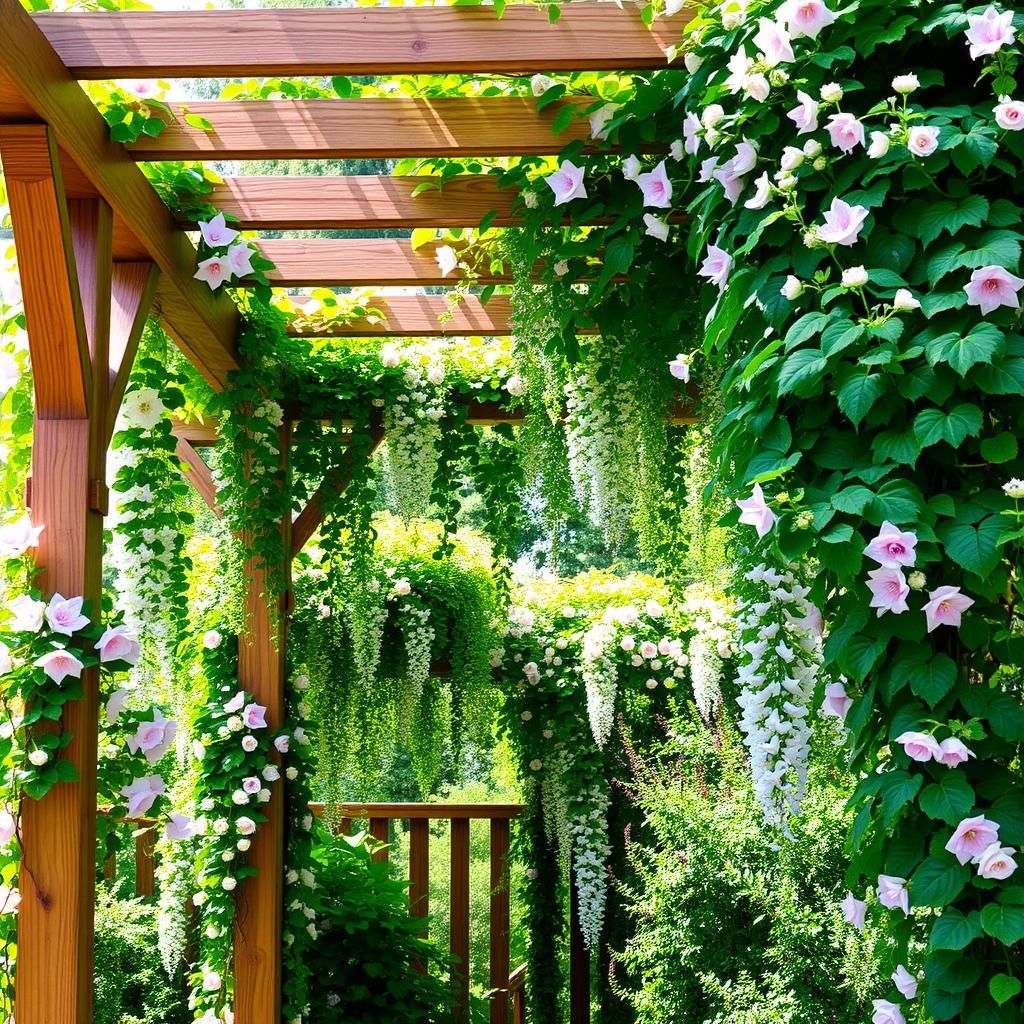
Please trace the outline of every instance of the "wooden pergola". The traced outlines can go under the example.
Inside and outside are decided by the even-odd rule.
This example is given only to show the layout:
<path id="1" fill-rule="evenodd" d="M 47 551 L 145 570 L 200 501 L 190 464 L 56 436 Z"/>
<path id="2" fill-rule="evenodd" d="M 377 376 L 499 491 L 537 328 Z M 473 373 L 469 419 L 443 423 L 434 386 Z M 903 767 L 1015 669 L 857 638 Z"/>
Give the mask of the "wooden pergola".
<path id="1" fill-rule="evenodd" d="M 531 100 L 511 97 L 424 100 L 391 98 L 188 103 L 214 126 L 211 134 L 175 123 L 158 137 L 123 146 L 110 141 L 108 127 L 78 83 L 83 79 L 414 74 L 460 72 L 529 75 L 536 72 L 659 68 L 683 35 L 687 12 L 645 27 L 636 11 L 608 2 L 570 3 L 554 25 L 533 5 L 509 6 L 501 20 L 487 7 L 363 8 L 52 14 L 28 15 L 16 0 L 0 0 L 0 154 L 8 190 L 34 375 L 36 408 L 29 501 L 35 521 L 46 524 L 37 553 L 43 591 L 82 594 L 96 607 L 100 600 L 106 452 L 145 319 L 156 315 L 199 372 L 218 390 L 238 364 L 239 314 L 230 300 L 193 279 L 197 257 L 185 223 L 177 223 L 136 165 L 139 161 L 553 154 L 566 143 L 589 138 L 587 122 L 577 118 L 556 138 L 551 129 L 559 107 L 592 100 L 563 100 L 538 113 Z M 97 676 L 85 674 L 85 700 L 70 703 L 62 726 L 75 737 L 67 753 L 80 778 L 24 806 L 16 1017 L 21 1024 L 87 1024 L 91 1020 L 96 808 Z M 413 197 L 417 177 L 286 177 L 230 178 L 210 196 L 213 203 L 251 229 L 469 227 L 493 211 L 495 227 L 515 223 L 515 197 L 489 176 L 465 176 Z M 240 889 L 234 1010 L 238 1024 L 276 1024 L 280 1019 L 282 922 L 283 800 L 274 800 L 249 857 L 259 874 Z M 277 285 L 435 285 L 442 283 L 430 248 L 413 251 L 407 240 L 267 240 L 260 248 L 277 266 L 271 278 Z M 284 711 L 286 615 L 277 615 L 252 564 L 239 666 L 240 684 L 268 707 L 268 724 L 279 727 Z M 339 334 L 384 336 L 510 334 L 508 300 L 468 301 L 443 323 L 444 297 L 418 295 L 388 300 L 385 323 L 348 325 Z M 295 535 L 302 542 L 315 531 L 320 515 L 315 496 Z M 186 435 L 180 453 L 198 469 L 202 463 Z M 506 1024 L 507 1002 L 495 1000 L 492 1021 Z M 280 449 L 287 460 L 288 425 Z"/>

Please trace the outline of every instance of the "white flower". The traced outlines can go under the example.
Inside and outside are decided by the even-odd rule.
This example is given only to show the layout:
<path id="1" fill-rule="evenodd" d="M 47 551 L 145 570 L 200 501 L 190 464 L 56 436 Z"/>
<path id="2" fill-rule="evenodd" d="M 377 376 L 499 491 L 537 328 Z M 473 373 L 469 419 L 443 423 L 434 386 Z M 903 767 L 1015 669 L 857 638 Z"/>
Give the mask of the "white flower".
<path id="1" fill-rule="evenodd" d="M 921 302 L 913 296 L 909 289 L 901 288 L 896 291 L 893 301 L 893 308 L 897 311 L 911 311 L 920 308 Z"/>
<path id="2" fill-rule="evenodd" d="M 1017 478 L 1012 478 L 1002 485 L 1002 488 L 1008 497 L 1018 500 L 1024 497 L 1024 480 Z"/>
<path id="3" fill-rule="evenodd" d="M 842 285 L 847 288 L 855 288 L 862 287 L 868 283 L 868 272 L 863 265 L 846 268 L 842 271 Z"/>
<path id="4" fill-rule="evenodd" d="M 131 426 L 147 429 L 153 429 L 161 420 L 166 410 L 158 391 L 153 388 L 140 388 L 127 393 L 122 406 L 124 417 Z"/>
<path id="5" fill-rule="evenodd" d="M 237 880 L 234 878 L 229 876 L 222 879 L 221 885 L 224 890 L 228 892 L 234 891 L 237 886 Z"/>
<path id="6" fill-rule="evenodd" d="M 543 762 L 538 759 L 534 759 L 530 762 L 529 766 L 532 771 L 540 771 L 543 767 Z"/>
<path id="7" fill-rule="evenodd" d="M 804 290 L 804 285 L 799 279 L 792 275 L 789 275 L 786 280 L 780 291 L 783 296 L 790 301 L 794 301 L 802 295 Z"/>
<path id="8" fill-rule="evenodd" d="M 687 71 L 691 74 L 695 74 L 704 63 L 703 58 L 694 52 L 690 51 L 685 54 L 684 59 L 684 65 Z"/>
<path id="9" fill-rule="evenodd" d="M 921 86 L 918 77 L 914 74 L 910 73 L 894 77 L 892 81 L 892 87 L 897 94 L 905 96 L 909 95 Z"/>
<path id="10" fill-rule="evenodd" d="M 792 146 L 788 146 L 784 148 L 780 163 L 781 168 L 785 171 L 791 171 L 800 166 L 803 162 L 805 158 L 805 154 L 803 150 Z"/>
<path id="11" fill-rule="evenodd" d="M 535 97 L 540 97 L 557 84 L 551 77 L 541 74 L 535 74 L 531 80 L 531 91 Z"/>
<path id="12" fill-rule="evenodd" d="M 838 103 L 842 100 L 844 93 L 842 88 L 836 82 L 823 85 L 820 93 L 822 101 L 828 103 Z"/>
<path id="13" fill-rule="evenodd" d="M 31 764 L 37 767 L 40 767 L 48 763 L 49 757 L 48 752 L 40 748 L 36 748 L 29 753 L 28 758 Z"/>
<path id="14" fill-rule="evenodd" d="M 879 131 L 872 131 L 870 134 L 870 144 L 867 150 L 867 155 L 873 159 L 877 159 L 883 156 L 889 151 L 890 145 L 890 139 L 887 134 Z"/>

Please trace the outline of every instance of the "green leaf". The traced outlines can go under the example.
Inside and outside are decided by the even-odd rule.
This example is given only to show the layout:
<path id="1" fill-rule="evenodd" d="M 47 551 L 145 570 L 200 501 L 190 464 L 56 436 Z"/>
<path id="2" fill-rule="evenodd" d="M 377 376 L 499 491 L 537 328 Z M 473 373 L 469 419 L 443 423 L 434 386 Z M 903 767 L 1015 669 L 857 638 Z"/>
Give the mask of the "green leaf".
<path id="1" fill-rule="evenodd" d="M 972 988 L 978 981 L 984 968 L 984 963 L 981 958 L 965 957 L 956 951 L 939 950 L 929 955 L 925 962 L 925 973 L 929 981 L 929 989 L 933 985 L 945 992 L 962 993 Z"/>
<path id="2" fill-rule="evenodd" d="M 791 353 L 782 365 L 778 375 L 777 392 L 780 396 L 792 392 L 819 381 L 828 364 L 819 351 L 812 349 L 799 349 Z"/>
<path id="3" fill-rule="evenodd" d="M 805 314 L 795 321 L 786 333 L 785 338 L 786 351 L 789 351 L 822 332 L 824 328 L 829 322 L 829 316 L 820 312 L 811 312 Z"/>
<path id="4" fill-rule="evenodd" d="M 996 464 L 1007 462 L 1016 458 L 1018 454 L 1018 442 L 1016 436 L 1007 430 L 993 437 L 984 439 L 980 442 L 980 451 L 982 456 L 986 461 Z"/>
<path id="5" fill-rule="evenodd" d="M 901 810 L 909 803 L 914 800 L 924 781 L 923 776 L 919 774 L 912 775 L 900 768 L 887 773 L 886 778 L 881 790 L 882 820 L 886 828 L 890 828 Z"/>
<path id="6" fill-rule="evenodd" d="M 946 362 L 962 377 L 977 363 L 990 363 L 994 357 L 1003 351 L 1005 343 L 1005 336 L 999 328 L 989 323 L 979 323 L 964 337 L 958 331 L 944 334 L 929 341 L 925 347 L 928 360 L 931 365 L 941 362 Z"/>
<path id="7" fill-rule="evenodd" d="M 975 799 L 974 791 L 961 772 L 949 770 L 938 782 L 925 787 L 921 793 L 919 802 L 922 810 L 928 817 L 955 826 L 964 819 L 974 805 Z"/>
<path id="8" fill-rule="evenodd" d="M 929 938 L 929 950 L 963 950 L 982 934 L 981 924 L 976 912 L 967 917 L 955 908 L 950 907 L 946 909 L 933 925 Z"/>
<path id="9" fill-rule="evenodd" d="M 1000 972 L 989 979 L 989 991 L 994 1001 L 1001 1006 L 1018 995 L 1022 989 L 1021 981 L 1015 977 Z"/>
<path id="10" fill-rule="evenodd" d="M 985 578 L 994 570 L 1000 559 L 999 540 L 1004 528 L 998 516 L 992 515 L 983 520 L 975 526 L 967 523 L 953 522 L 942 524 L 935 530 L 949 556 L 967 571 Z"/>
<path id="11" fill-rule="evenodd" d="M 997 939 L 1005 945 L 1010 946 L 1024 938 L 1024 906 L 1006 905 L 999 903 L 990 903 L 983 908 L 981 914 L 982 925 L 986 933 Z"/>
<path id="12" fill-rule="evenodd" d="M 918 867 L 911 879 L 910 890 L 910 898 L 912 907 L 935 907 L 942 908 L 953 902 L 964 888 L 970 876 L 968 868 L 962 865 L 950 854 L 944 852 L 939 855 L 929 857 Z"/>
<path id="13" fill-rule="evenodd" d="M 957 674 L 956 664 L 949 656 L 939 653 L 909 675 L 911 690 L 933 707 L 941 701 L 955 685 Z"/>
<path id="14" fill-rule="evenodd" d="M 954 408 L 948 415 L 938 408 L 927 408 L 920 411 L 914 421 L 914 431 L 924 448 L 944 440 L 953 447 L 958 448 L 968 436 L 974 436 L 980 431 L 982 422 L 982 411 L 974 404 L 962 403 Z"/>
<path id="15" fill-rule="evenodd" d="M 859 424 L 871 409 L 875 402 L 885 391 L 884 378 L 879 374 L 863 374 L 856 370 L 840 385 L 837 396 L 839 407 L 855 425 Z"/>
<path id="16" fill-rule="evenodd" d="M 831 497 L 831 505 L 838 511 L 855 514 L 860 514 L 875 495 L 870 489 L 861 485 L 853 485 L 845 488 Z"/>
<path id="17" fill-rule="evenodd" d="M 912 431 L 904 432 L 893 430 L 887 430 L 875 436 L 872 442 L 876 462 L 890 461 L 899 464 L 914 465 L 921 452 L 921 443 Z"/>
<path id="18" fill-rule="evenodd" d="M 343 76 L 336 76 L 331 79 L 332 87 L 339 98 L 347 98 L 351 96 L 353 91 L 353 84 L 350 78 Z"/>

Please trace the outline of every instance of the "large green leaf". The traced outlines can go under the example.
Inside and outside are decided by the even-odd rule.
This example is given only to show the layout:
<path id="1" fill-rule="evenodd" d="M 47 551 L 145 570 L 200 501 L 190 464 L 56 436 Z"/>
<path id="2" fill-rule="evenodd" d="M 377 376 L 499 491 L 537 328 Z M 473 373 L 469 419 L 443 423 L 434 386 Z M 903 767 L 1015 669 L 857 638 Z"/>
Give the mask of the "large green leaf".
<path id="1" fill-rule="evenodd" d="M 941 524 L 937 527 L 936 532 L 948 555 L 967 571 L 986 578 L 995 568 L 1001 556 L 998 541 L 1006 527 L 999 516 L 992 515 L 982 520 L 977 526 L 955 521 Z"/>
<path id="2" fill-rule="evenodd" d="M 827 366 L 827 362 L 819 350 L 809 349 L 799 349 L 790 353 L 780 368 L 778 377 L 777 388 L 779 396 L 799 390 L 807 391 L 807 385 L 814 385 L 820 380 Z"/>
<path id="3" fill-rule="evenodd" d="M 855 425 L 860 423 L 880 396 L 885 392 L 884 378 L 879 374 L 866 374 L 856 370 L 839 387 L 837 396 L 840 409 Z"/>
<path id="4" fill-rule="evenodd" d="M 923 776 L 919 774 L 912 775 L 901 769 L 888 772 L 881 790 L 882 819 L 887 828 L 891 826 L 900 810 L 915 798 L 923 783 Z"/>
<path id="5" fill-rule="evenodd" d="M 967 916 L 955 908 L 947 908 L 934 923 L 929 939 L 929 950 L 962 950 L 983 933 L 979 916 L 976 911 Z"/>
<path id="6" fill-rule="evenodd" d="M 920 411 L 914 421 L 914 431 L 924 448 L 944 440 L 953 447 L 958 448 L 968 436 L 974 436 L 980 431 L 982 422 L 982 411 L 975 405 L 968 403 L 961 403 L 947 414 L 938 408 L 927 408 Z"/>
<path id="7" fill-rule="evenodd" d="M 964 888 L 970 876 L 968 868 L 960 864 L 953 856 L 944 852 L 941 854 L 929 857 L 915 871 L 910 883 L 910 904 L 915 907 L 935 907 L 942 908 L 953 902 Z"/>
<path id="8" fill-rule="evenodd" d="M 919 801 L 922 811 L 931 818 L 955 826 L 966 817 L 974 805 L 976 795 L 962 772 L 950 770 L 936 783 L 930 784 L 922 790 Z"/>
<path id="9" fill-rule="evenodd" d="M 981 918 L 983 928 L 986 933 L 994 937 L 1007 946 L 1014 944 L 1024 938 L 1024 906 L 1006 905 L 997 902 L 988 904 L 982 909 Z"/>
<path id="10" fill-rule="evenodd" d="M 921 665 L 919 669 L 910 674 L 909 679 L 912 691 L 933 707 L 941 701 L 955 685 L 957 673 L 955 662 L 947 655 L 939 653 Z"/>
<path id="11" fill-rule="evenodd" d="M 931 340 L 926 344 L 926 355 L 932 365 L 941 362 L 947 363 L 962 377 L 977 363 L 990 363 L 996 355 L 1001 354 L 1005 344 L 1005 334 L 995 325 L 988 323 L 979 323 L 967 334 L 962 336 L 960 332 L 945 333 Z"/>

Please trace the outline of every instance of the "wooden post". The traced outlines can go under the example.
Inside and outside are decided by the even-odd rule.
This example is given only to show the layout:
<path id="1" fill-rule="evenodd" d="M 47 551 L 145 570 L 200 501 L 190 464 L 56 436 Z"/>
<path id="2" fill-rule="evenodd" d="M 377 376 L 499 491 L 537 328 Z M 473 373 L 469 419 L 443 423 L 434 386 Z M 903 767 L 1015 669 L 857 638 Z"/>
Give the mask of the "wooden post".
<path id="1" fill-rule="evenodd" d="M 450 953 L 456 961 L 451 968 L 453 993 L 455 1002 L 453 1017 L 458 1024 L 469 1024 L 469 944 L 470 891 L 469 886 L 470 851 L 470 823 L 468 818 L 452 818 L 450 826 L 451 857 L 450 866 Z"/>
<path id="2" fill-rule="evenodd" d="M 149 293 L 134 292 L 134 314 L 119 321 L 119 338 L 111 341 L 112 211 L 102 199 L 66 202 L 54 136 L 45 124 L 0 126 L 0 151 L 8 190 L 34 375 L 36 413 L 34 425 L 30 505 L 34 523 L 45 526 L 36 553 L 42 595 L 83 596 L 94 619 L 100 613 L 104 479 L 112 352 L 131 365 Z M 95 879 L 98 673 L 88 669 L 82 679 L 84 698 L 67 704 L 59 727 L 73 736 L 64 756 L 77 770 L 78 782 L 57 784 L 41 801 L 23 801 L 16 1016 L 27 1024 L 88 1024 L 92 1019 L 93 908 Z"/>
<path id="3" fill-rule="evenodd" d="M 156 891 L 155 880 L 156 861 L 155 856 L 155 829 L 151 826 L 141 826 L 144 830 L 139 832 L 135 838 L 135 895 L 141 897 L 153 897 Z"/>
<path id="4" fill-rule="evenodd" d="M 236 1024 L 279 1024 L 281 1018 L 284 846 L 285 791 L 279 786 L 264 811 L 269 819 L 257 829 L 247 858 L 258 874 L 241 884 L 236 897 L 235 960 L 235 990 L 234 1011 Z M 285 702 L 287 617 L 285 594 L 265 594 L 265 572 L 250 558 L 244 568 L 247 587 L 244 613 L 246 626 L 239 647 L 239 685 L 267 708 L 266 719 L 269 729 L 279 729 L 284 720 Z M 290 516 L 281 523 L 284 556 L 280 568 L 287 592 L 291 563 Z M 290 431 L 287 423 L 280 429 L 279 448 L 287 487 Z"/>
<path id="5" fill-rule="evenodd" d="M 510 824 L 508 818 L 492 818 L 490 824 L 490 986 L 493 991 L 490 1008 L 490 1024 L 509 1024 L 509 974 L 510 962 L 509 939 L 510 917 L 509 868 Z"/>

